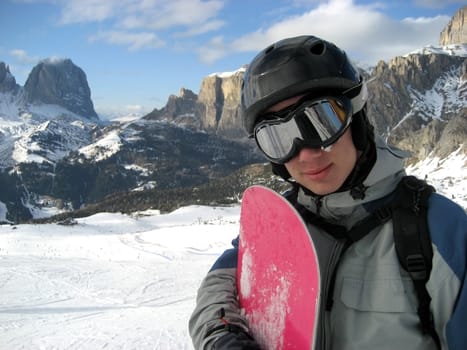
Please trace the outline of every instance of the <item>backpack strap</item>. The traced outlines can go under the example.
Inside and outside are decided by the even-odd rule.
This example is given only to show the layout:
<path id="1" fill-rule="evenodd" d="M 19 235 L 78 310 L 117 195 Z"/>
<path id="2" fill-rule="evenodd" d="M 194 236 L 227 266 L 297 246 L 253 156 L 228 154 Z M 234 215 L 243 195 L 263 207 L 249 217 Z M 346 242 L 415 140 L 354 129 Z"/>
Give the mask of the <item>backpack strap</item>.
<path id="1" fill-rule="evenodd" d="M 438 348 L 441 349 L 439 337 L 435 329 L 433 318 L 430 308 L 431 298 L 426 288 L 426 283 L 430 276 L 432 265 L 433 250 L 427 222 L 428 198 L 435 189 L 424 181 L 411 176 L 407 176 L 402 179 L 397 187 L 394 200 L 392 204 L 393 228 L 395 247 L 401 266 L 406 270 L 413 281 L 418 300 L 418 305 L 417 312 L 420 319 L 422 330 L 424 334 L 429 334 L 434 340 Z"/>

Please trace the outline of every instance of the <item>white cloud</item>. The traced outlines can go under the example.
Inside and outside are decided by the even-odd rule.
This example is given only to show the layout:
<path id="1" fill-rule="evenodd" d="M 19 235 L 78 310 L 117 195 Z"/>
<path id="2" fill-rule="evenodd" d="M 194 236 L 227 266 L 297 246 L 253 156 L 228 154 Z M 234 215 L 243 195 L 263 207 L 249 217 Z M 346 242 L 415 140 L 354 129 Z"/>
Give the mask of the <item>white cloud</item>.
<path id="1" fill-rule="evenodd" d="M 193 26 L 182 32 L 174 33 L 174 37 L 190 37 L 218 30 L 219 29 L 224 26 L 225 22 L 220 20 L 211 20 L 213 21 L 208 21 L 197 26 Z"/>
<path id="2" fill-rule="evenodd" d="M 35 56 L 30 56 L 25 50 L 19 49 L 14 49 L 9 51 L 9 54 L 15 58 L 18 62 L 20 64 L 28 65 L 35 64 L 40 60 L 39 57 Z"/>
<path id="3" fill-rule="evenodd" d="M 132 119 L 138 118 L 143 116 L 151 111 L 151 109 L 145 106 L 139 105 L 102 105 L 96 104 L 95 109 L 99 116 L 103 120 L 114 120 L 121 119 L 119 120 L 127 119 L 131 120 Z"/>
<path id="4" fill-rule="evenodd" d="M 229 55 L 232 50 L 232 48 L 225 44 L 223 36 L 216 36 L 209 41 L 206 45 L 201 46 L 196 50 L 198 54 L 201 61 L 208 64 L 212 63 L 220 59 L 225 56 Z"/>
<path id="5" fill-rule="evenodd" d="M 204 26 L 218 29 L 223 22 L 218 20 L 212 20 L 217 16 L 224 5 L 224 1 L 216 0 L 203 1 L 199 0 L 119 0 L 118 2 L 113 0 L 61 0 L 63 6 L 59 23 L 64 25 L 65 24 L 88 22 L 101 22 L 107 20 L 111 21 L 117 28 L 155 30 L 173 28 L 180 26 L 186 27 L 194 30 L 193 26 Z"/>
<path id="6" fill-rule="evenodd" d="M 40 58 L 36 56 L 32 56 L 24 50 L 20 49 L 13 49 L 8 51 L 8 54 L 13 57 L 13 63 L 8 62 L 9 67 L 11 72 L 15 78 L 18 84 L 23 85 L 30 73 L 33 66 L 37 64 L 40 60 Z"/>
<path id="7" fill-rule="evenodd" d="M 410 18 L 399 21 L 391 18 L 381 12 L 382 5 L 378 3 L 363 5 L 357 4 L 351 0 L 330 0 L 303 14 L 286 18 L 267 27 L 244 35 L 228 43 L 213 40 L 199 50 L 200 59 L 204 62 L 212 62 L 234 52 L 259 51 L 275 41 L 288 37 L 305 34 L 311 34 L 333 42 L 347 51 L 353 59 L 360 60 L 373 64 L 380 59 L 388 60 L 396 56 L 405 54 L 429 44 L 437 44 L 440 32 L 448 22 L 450 18 L 446 16 L 438 16 L 431 18 Z"/>
<path id="8" fill-rule="evenodd" d="M 91 36 L 90 41 L 104 41 L 111 44 L 126 45 L 133 51 L 143 48 L 157 48 L 164 46 L 164 42 L 160 37 L 170 31 L 175 32 L 174 37 L 186 37 L 195 36 L 217 30 L 223 26 L 224 22 L 216 17 L 224 6 L 224 1 L 220 0 L 121 0 L 117 1 L 111 0 L 59 0 L 62 8 L 59 24 L 64 25 L 91 22 L 101 22 L 101 32 Z"/>
<path id="9" fill-rule="evenodd" d="M 134 51 L 146 48 L 159 48 L 165 46 L 165 42 L 156 36 L 158 35 L 151 32 L 141 32 L 135 33 L 124 31 L 101 31 L 94 35 L 88 39 L 92 42 L 103 41 L 110 44 L 122 45 L 127 46 L 130 51 Z"/>
<path id="10" fill-rule="evenodd" d="M 122 7 L 122 6 L 129 2 L 126 0 L 115 1 L 109 0 L 71 0 L 69 1 L 62 1 L 63 7 L 61 17 L 59 21 L 60 24 L 69 24 L 87 22 L 103 21 L 110 18 L 114 17 Z"/>
<path id="11" fill-rule="evenodd" d="M 215 0 L 206 1 L 196 0 L 162 0 L 154 1 L 138 1 L 131 5 L 126 7 L 126 13 L 121 16 L 120 21 L 123 26 L 127 28 L 138 28 L 153 29 L 157 30 L 161 29 L 176 28 L 180 26 L 190 28 L 194 26 L 204 25 L 205 23 L 210 21 L 217 16 L 224 5 L 223 1 Z"/>

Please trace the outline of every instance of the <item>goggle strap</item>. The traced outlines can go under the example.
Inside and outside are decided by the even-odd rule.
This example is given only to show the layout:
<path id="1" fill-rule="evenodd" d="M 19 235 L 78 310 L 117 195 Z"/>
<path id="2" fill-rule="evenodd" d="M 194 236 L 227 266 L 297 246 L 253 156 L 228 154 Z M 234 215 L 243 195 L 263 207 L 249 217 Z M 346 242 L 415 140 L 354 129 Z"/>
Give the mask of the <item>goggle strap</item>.
<path id="1" fill-rule="evenodd" d="M 350 99 L 353 113 L 354 114 L 361 110 L 364 106 L 368 98 L 368 90 L 366 85 L 364 82 L 343 92 L 343 95 L 350 95 L 352 91 L 352 90 L 357 89 L 359 86 L 360 88 L 359 94 Z"/>

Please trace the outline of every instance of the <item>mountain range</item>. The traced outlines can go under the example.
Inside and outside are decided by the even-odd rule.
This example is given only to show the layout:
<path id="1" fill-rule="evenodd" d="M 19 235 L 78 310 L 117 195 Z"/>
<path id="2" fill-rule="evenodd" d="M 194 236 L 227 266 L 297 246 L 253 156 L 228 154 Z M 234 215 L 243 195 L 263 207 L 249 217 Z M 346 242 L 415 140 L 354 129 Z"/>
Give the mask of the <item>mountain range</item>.
<path id="1" fill-rule="evenodd" d="M 58 211 L 78 213 L 103 210 L 112 211 L 127 211 L 154 208 L 168 210 L 191 203 L 224 203 L 237 200 L 245 187 L 254 182 L 262 182 L 277 188 L 284 186 L 283 182 L 273 177 L 264 160 L 242 129 L 239 114 L 240 88 L 245 66 L 234 72 L 213 74 L 204 78 L 198 94 L 181 87 L 178 96 L 170 96 L 166 105 L 138 119 L 127 121 L 103 121 L 95 112 L 85 72 L 69 59 L 45 59 L 33 68 L 24 86 L 18 85 L 6 62 L 0 62 L 0 208 L 0 222 L 18 222 L 49 216 Z M 387 62 L 381 61 L 374 67 L 361 69 L 367 80 L 370 98 L 368 114 L 377 131 L 394 144 L 411 152 L 409 163 L 413 165 L 430 158 L 445 159 L 454 153 L 467 156 L 467 37 L 464 22 L 467 6 L 457 12 L 440 36 L 440 46 L 429 46 Z"/>

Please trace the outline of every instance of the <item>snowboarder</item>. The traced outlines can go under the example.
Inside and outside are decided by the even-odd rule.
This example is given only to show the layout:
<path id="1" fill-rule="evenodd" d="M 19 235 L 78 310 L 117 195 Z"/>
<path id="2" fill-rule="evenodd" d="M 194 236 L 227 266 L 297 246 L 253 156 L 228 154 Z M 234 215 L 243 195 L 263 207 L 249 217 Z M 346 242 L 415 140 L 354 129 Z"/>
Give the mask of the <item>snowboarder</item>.
<path id="1" fill-rule="evenodd" d="M 365 81 L 343 51 L 332 43 L 313 36 L 300 36 L 279 41 L 259 53 L 247 68 L 242 87 L 242 116 L 245 129 L 271 163 L 274 173 L 291 183 L 294 188 L 286 196 L 298 209 L 306 223 L 317 250 L 322 280 L 316 349 L 464 349 L 467 342 L 467 285 L 466 281 L 467 257 L 467 219 L 464 209 L 436 192 L 427 196 L 427 213 L 422 218 L 427 219 L 430 259 L 424 260 L 425 253 L 403 254 L 395 243 L 396 233 L 419 222 L 415 215 L 423 209 L 422 191 L 417 192 L 421 181 L 408 182 L 403 166 L 404 153 L 387 145 L 375 132 L 366 115 L 368 97 Z M 198 291 L 197 304 L 188 324 L 195 349 L 259 349 L 238 304 L 236 274 L 238 241 L 234 240 L 234 246 L 218 259 L 203 281 Z M 404 200 L 413 207 L 414 217 L 385 215 L 388 203 L 397 210 Z M 412 195 L 396 200 L 396 189 L 405 181 Z M 420 242 L 416 241 L 401 245 L 411 248 Z M 409 262 L 408 272 L 401 255 Z M 420 279 L 423 283 L 414 284 L 414 279 Z"/>

